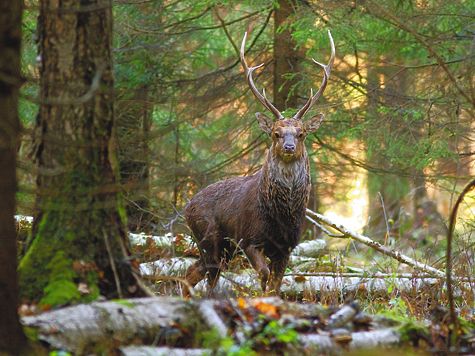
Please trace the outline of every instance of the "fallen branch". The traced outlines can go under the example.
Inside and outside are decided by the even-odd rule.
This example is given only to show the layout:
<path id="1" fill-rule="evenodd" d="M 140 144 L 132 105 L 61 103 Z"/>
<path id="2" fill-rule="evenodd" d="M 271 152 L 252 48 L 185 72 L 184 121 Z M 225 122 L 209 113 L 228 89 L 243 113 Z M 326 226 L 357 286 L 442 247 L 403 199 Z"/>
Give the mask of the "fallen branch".
<path id="1" fill-rule="evenodd" d="M 433 274 L 441 278 L 445 278 L 445 273 L 424 263 L 419 262 L 409 257 L 404 255 L 398 251 L 394 251 L 382 245 L 378 242 L 372 240 L 367 237 L 347 229 L 342 225 L 333 222 L 324 216 L 307 209 L 307 218 L 310 222 L 315 223 L 315 219 L 319 222 L 324 224 L 341 233 L 346 238 L 351 238 L 372 248 L 400 262 L 410 266 L 415 269 L 426 273 Z"/>
<path id="2" fill-rule="evenodd" d="M 452 279 L 451 273 L 452 271 L 452 247 L 453 233 L 455 226 L 456 219 L 458 208 L 467 193 L 474 189 L 475 185 L 475 178 L 466 186 L 458 198 L 451 212 L 449 220 L 449 226 L 447 234 L 446 267 L 447 290 L 449 302 L 451 324 L 452 328 L 452 337 L 448 339 L 448 349 L 452 345 L 456 345 L 457 342 L 459 326 L 458 325 L 458 320 L 455 309 L 455 305 L 453 296 Z"/>

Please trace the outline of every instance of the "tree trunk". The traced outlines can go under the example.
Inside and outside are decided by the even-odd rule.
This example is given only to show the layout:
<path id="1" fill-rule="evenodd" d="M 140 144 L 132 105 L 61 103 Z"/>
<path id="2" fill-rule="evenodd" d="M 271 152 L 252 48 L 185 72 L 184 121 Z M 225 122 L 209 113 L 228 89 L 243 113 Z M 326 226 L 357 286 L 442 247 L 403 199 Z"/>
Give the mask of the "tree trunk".
<path id="1" fill-rule="evenodd" d="M 119 136 L 119 148 L 120 172 L 121 182 L 126 188 L 126 197 L 128 201 L 125 206 L 128 218 L 127 227 L 132 232 L 145 230 L 150 231 L 149 221 L 153 218 L 152 214 L 148 213 L 149 207 L 150 184 L 149 179 L 149 151 L 147 137 L 149 135 L 151 122 L 151 106 L 148 101 L 146 88 L 138 88 L 131 98 L 119 100 L 116 106 L 118 110 L 116 117 Z"/>
<path id="2" fill-rule="evenodd" d="M 142 294 L 135 272 L 125 225 L 125 211 L 120 200 L 114 134 L 112 59 L 111 55 L 112 25 L 111 2 L 73 0 L 65 2 L 42 0 L 40 4 L 39 27 L 39 53 L 41 57 L 40 76 L 40 106 L 36 129 L 36 159 L 38 163 L 37 194 L 35 219 L 32 231 L 32 243 L 19 265 L 21 297 L 28 301 L 37 300 L 44 305 L 56 305 L 95 299 L 100 295 L 110 298 L 137 296 Z"/>
<path id="3" fill-rule="evenodd" d="M 0 117 L 0 200 L 2 204 L 0 211 L 0 345 L 0 354 L 6 353 L 13 355 L 19 354 L 26 344 L 26 338 L 20 323 L 18 313 L 17 257 L 16 244 L 16 235 L 14 219 L 15 209 L 15 197 L 17 189 L 16 170 L 16 154 L 20 132 L 20 124 L 18 114 L 19 87 L 21 83 L 20 68 L 21 28 L 23 1 L 11 2 L 7 0 L 0 0 Z"/>
<path id="4" fill-rule="evenodd" d="M 295 49 L 297 44 L 292 38 L 290 29 L 281 31 L 278 29 L 288 21 L 289 16 L 295 11 L 290 0 L 278 0 L 279 6 L 275 9 L 274 20 L 274 87 L 274 104 L 278 110 L 283 111 L 289 108 L 296 109 L 299 107 L 298 92 L 295 86 L 301 80 L 297 74 L 291 80 L 285 74 L 296 74 L 299 72 L 299 64 L 304 56 L 301 52 Z"/>
<path id="5" fill-rule="evenodd" d="M 394 169 L 394 164 L 387 158 L 386 149 L 392 145 L 387 140 L 387 136 L 379 137 L 377 148 L 368 153 L 368 161 L 370 166 L 380 168 L 384 171 L 394 171 L 393 175 L 385 172 L 376 172 L 368 171 L 367 182 L 369 201 L 369 220 L 364 233 L 376 240 L 386 243 L 392 243 L 391 238 L 399 239 L 399 219 L 404 200 L 408 198 L 410 191 L 410 182 L 407 177 L 403 176 L 400 169 Z M 392 80 L 398 84 L 395 88 L 389 82 L 381 89 L 382 78 L 390 78 L 389 68 L 383 67 L 376 67 L 369 70 L 367 79 L 369 86 L 367 96 L 367 111 L 377 113 L 379 107 L 387 105 L 402 105 L 402 102 L 395 102 L 394 93 L 399 93 L 398 97 L 403 98 L 408 83 L 402 72 Z M 400 122 L 403 118 L 397 116 L 383 125 L 380 130 L 396 134 L 401 131 L 400 127 L 405 124 Z M 367 137 L 368 147 L 370 146 L 369 142 L 374 139 L 375 132 L 371 131 Z"/>

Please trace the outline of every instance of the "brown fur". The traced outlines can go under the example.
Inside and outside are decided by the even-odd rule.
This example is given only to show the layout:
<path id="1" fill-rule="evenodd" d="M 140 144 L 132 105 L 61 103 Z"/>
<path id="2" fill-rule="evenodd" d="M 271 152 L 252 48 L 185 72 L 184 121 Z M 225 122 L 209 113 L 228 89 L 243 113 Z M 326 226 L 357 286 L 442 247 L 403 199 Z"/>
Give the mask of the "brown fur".
<path id="1" fill-rule="evenodd" d="M 209 287 L 214 288 L 220 273 L 236 252 L 243 251 L 260 276 L 263 292 L 269 281 L 269 289 L 278 295 L 291 252 L 300 240 L 303 230 L 303 224 L 311 186 L 308 155 L 303 141 L 307 135 L 317 129 L 323 119 L 323 115 L 312 117 L 304 123 L 294 119 L 285 119 L 274 122 L 265 115 L 257 113 L 259 126 L 273 138 L 273 143 L 268 152 L 262 169 L 253 176 L 234 178 L 218 182 L 208 186 L 191 199 L 184 211 L 185 218 L 201 251 L 201 258 L 186 271 L 186 279 L 193 286 L 205 277 L 207 271 Z M 266 261 L 266 256 L 271 261 L 268 268 Z"/>

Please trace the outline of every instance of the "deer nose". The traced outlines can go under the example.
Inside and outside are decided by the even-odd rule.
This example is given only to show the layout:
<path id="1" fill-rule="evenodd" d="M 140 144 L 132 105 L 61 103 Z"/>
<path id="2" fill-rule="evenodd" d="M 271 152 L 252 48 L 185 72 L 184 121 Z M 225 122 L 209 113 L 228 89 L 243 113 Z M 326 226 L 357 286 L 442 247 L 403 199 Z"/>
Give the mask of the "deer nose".
<path id="1" fill-rule="evenodd" d="M 284 150 L 287 152 L 294 152 L 295 150 L 295 145 L 292 143 L 285 143 L 284 146 Z"/>

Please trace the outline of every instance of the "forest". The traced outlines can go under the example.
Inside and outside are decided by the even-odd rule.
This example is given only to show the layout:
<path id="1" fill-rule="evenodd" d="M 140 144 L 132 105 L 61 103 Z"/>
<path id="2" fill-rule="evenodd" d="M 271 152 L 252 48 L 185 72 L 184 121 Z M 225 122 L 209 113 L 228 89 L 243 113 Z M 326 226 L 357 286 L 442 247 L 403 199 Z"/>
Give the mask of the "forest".
<path id="1" fill-rule="evenodd" d="M 0 0 L 0 325 L 0 356 L 35 355 L 311 355 L 358 354 L 459 355 L 475 353 L 475 239 L 474 162 L 475 86 L 475 0 L 248 0 L 236 1 L 196 0 Z"/>

